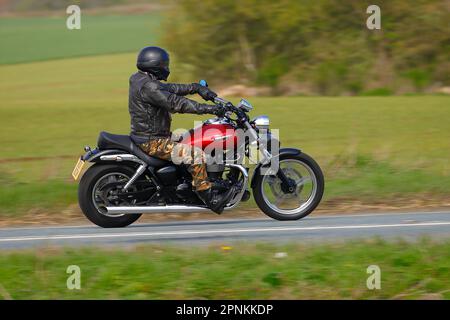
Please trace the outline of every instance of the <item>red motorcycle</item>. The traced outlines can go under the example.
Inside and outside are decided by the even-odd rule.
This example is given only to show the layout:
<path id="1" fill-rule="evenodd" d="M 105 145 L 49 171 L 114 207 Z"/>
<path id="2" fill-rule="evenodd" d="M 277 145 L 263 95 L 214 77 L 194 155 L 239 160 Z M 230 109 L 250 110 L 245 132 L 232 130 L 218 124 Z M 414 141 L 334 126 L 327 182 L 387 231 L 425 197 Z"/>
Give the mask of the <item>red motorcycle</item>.
<path id="1" fill-rule="evenodd" d="M 218 107 L 227 109 L 224 116 L 207 120 L 200 126 L 189 131 L 180 139 L 180 143 L 185 143 L 202 148 L 207 156 L 207 165 L 208 179 L 212 181 L 218 180 L 225 188 L 235 186 L 235 190 L 224 210 L 230 210 L 236 207 L 239 203 L 250 199 L 249 185 L 252 190 L 256 204 L 267 215 L 278 220 L 297 220 L 306 216 L 314 210 L 321 200 L 324 190 L 324 177 L 318 164 L 309 156 L 298 149 L 290 148 L 280 148 L 280 144 L 269 127 L 269 117 L 259 116 L 251 120 L 247 115 L 252 109 L 251 104 L 243 98 L 237 106 L 221 98 L 216 98 L 214 102 Z M 124 227 L 134 222 L 144 213 L 185 212 L 195 212 L 209 210 L 192 190 L 191 177 L 185 165 L 166 161 L 147 155 L 126 135 L 116 135 L 101 131 L 96 149 L 85 147 L 85 153 L 79 160 L 72 174 L 76 181 L 86 162 L 94 163 L 86 171 L 80 180 L 78 194 L 79 204 L 83 212 L 89 220 L 101 227 Z M 249 179 L 249 164 L 254 167 L 251 179 Z M 245 164 L 250 159 L 254 162 Z"/>

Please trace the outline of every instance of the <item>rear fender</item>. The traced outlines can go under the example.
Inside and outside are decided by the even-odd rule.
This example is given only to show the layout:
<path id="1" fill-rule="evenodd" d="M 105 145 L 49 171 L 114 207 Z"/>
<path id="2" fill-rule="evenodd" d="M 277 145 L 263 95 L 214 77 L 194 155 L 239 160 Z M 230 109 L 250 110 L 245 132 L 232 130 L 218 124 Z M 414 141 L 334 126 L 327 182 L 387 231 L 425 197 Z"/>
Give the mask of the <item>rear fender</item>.
<path id="1" fill-rule="evenodd" d="M 87 162 L 96 163 L 109 163 L 107 164 L 116 163 L 129 164 L 132 168 L 136 169 L 138 164 L 141 165 L 146 165 L 146 171 L 150 173 L 153 181 L 157 186 L 160 186 L 161 182 L 155 174 L 155 169 L 151 166 L 147 165 L 140 159 L 126 151 L 118 149 L 114 149 L 100 150 L 96 148 L 85 153 L 81 158 L 83 160 Z M 117 154 L 130 156 L 136 160 L 128 160 L 124 157 L 125 159 L 121 161 L 102 160 L 101 157 L 107 155 L 117 155 Z"/>
<path id="2" fill-rule="evenodd" d="M 102 162 L 112 162 L 110 161 L 104 161 L 99 158 L 104 155 L 123 154 L 128 154 L 128 152 L 122 150 L 116 149 L 114 149 L 100 150 L 96 148 L 85 153 L 81 158 L 83 161 L 95 163 Z"/>

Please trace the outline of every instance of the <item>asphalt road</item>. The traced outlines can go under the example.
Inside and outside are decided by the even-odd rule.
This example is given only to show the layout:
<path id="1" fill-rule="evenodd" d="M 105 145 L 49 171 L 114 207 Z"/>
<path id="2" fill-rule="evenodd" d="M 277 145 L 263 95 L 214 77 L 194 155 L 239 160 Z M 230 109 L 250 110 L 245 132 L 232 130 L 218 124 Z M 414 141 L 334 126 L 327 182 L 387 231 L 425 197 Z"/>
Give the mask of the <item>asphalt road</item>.
<path id="1" fill-rule="evenodd" d="M 103 229 L 93 225 L 62 227 L 10 228 L 0 229 L 0 249 L 32 248 L 38 246 L 77 246 L 102 245 L 122 247 L 144 243 L 173 243 L 184 245 L 194 245 L 218 243 L 222 244 L 237 241 L 262 241 L 277 242 L 335 241 L 376 237 L 388 240 L 400 238 L 413 241 L 425 236 L 434 239 L 450 238 L 450 212 L 427 212 L 425 213 L 396 213 L 374 214 L 319 216 L 312 215 L 301 220 L 281 222 L 267 218 L 261 219 L 241 219 L 205 221 L 183 221 L 177 222 L 142 224 L 138 223 L 122 229 Z"/>

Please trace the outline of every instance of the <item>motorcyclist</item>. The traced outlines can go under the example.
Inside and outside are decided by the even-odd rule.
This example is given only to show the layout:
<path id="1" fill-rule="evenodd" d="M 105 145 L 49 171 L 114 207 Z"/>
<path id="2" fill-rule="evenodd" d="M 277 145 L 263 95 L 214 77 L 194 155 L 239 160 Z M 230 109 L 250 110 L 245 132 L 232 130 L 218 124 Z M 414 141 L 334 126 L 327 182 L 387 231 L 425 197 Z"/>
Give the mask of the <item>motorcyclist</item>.
<path id="1" fill-rule="evenodd" d="M 170 73 L 169 64 L 169 54 L 162 48 L 152 46 L 144 48 L 139 52 L 136 65 L 139 70 L 131 76 L 129 82 L 129 111 L 131 118 L 131 138 L 143 151 L 152 156 L 166 160 L 173 160 L 174 156 L 188 165 L 188 170 L 192 176 L 192 185 L 200 199 L 212 210 L 217 213 L 221 213 L 224 207 L 235 190 L 231 188 L 222 193 L 214 192 L 214 185 L 209 181 L 207 176 L 205 156 L 203 151 L 199 148 L 176 142 L 171 139 L 171 113 L 213 114 L 218 115 L 223 115 L 223 110 L 217 106 L 199 103 L 183 96 L 198 93 L 205 101 L 214 100 L 217 94 L 198 83 L 186 84 L 162 83 L 161 80 L 167 80 Z"/>

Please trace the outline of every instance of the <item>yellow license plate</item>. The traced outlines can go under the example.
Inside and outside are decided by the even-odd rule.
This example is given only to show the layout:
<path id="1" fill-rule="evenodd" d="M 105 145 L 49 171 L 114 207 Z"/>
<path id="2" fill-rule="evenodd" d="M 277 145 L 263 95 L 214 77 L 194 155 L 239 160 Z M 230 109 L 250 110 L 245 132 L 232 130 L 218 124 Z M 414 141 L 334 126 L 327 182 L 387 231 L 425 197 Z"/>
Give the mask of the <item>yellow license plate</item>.
<path id="1" fill-rule="evenodd" d="M 85 163 L 85 161 L 84 161 L 80 158 L 76 164 L 74 169 L 72 173 L 72 178 L 73 176 L 74 180 L 77 180 L 80 174 Z"/>

